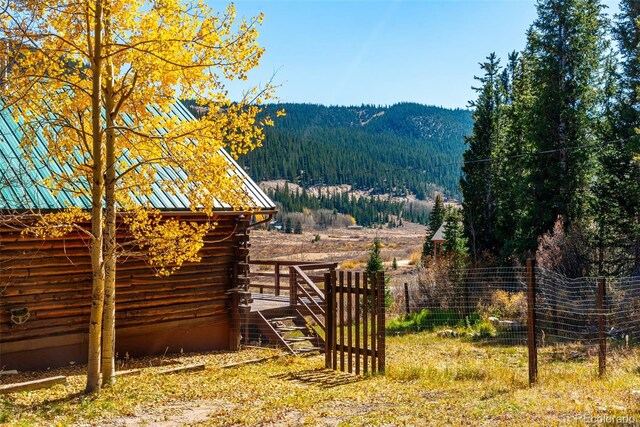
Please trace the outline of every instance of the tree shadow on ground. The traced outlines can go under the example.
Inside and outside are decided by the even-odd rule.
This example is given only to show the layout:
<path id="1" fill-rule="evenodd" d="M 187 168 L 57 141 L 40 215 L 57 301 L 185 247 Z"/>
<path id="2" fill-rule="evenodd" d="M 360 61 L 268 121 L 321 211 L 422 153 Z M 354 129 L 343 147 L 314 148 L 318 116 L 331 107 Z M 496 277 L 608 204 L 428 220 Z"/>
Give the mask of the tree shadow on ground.
<path id="1" fill-rule="evenodd" d="M 272 378 L 281 379 L 300 382 L 315 385 L 324 388 L 331 388 L 344 385 L 356 383 L 364 380 L 364 377 L 323 368 L 324 369 L 317 369 L 305 370 L 281 374 L 269 377 Z"/>

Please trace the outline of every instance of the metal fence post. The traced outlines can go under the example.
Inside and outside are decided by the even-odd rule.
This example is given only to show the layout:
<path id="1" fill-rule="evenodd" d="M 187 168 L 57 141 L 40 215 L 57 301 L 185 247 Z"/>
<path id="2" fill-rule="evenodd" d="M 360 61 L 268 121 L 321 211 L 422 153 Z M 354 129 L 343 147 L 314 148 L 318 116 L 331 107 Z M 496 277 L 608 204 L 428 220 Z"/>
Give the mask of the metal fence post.
<path id="1" fill-rule="evenodd" d="M 606 373 L 606 354 L 607 350 L 606 333 L 605 329 L 606 325 L 606 320 L 604 310 L 604 300 L 606 293 L 606 281 L 604 277 L 600 277 L 598 280 L 598 293 L 597 300 L 598 322 L 599 357 L 599 375 L 603 377 Z"/>
<path id="2" fill-rule="evenodd" d="M 526 263 L 527 277 L 527 304 L 528 320 L 527 324 L 528 328 L 528 356 L 529 378 L 529 385 L 531 386 L 537 382 L 538 371 L 537 360 L 536 324 L 535 304 L 536 300 L 536 288 L 535 265 L 535 259 L 527 259 Z"/>

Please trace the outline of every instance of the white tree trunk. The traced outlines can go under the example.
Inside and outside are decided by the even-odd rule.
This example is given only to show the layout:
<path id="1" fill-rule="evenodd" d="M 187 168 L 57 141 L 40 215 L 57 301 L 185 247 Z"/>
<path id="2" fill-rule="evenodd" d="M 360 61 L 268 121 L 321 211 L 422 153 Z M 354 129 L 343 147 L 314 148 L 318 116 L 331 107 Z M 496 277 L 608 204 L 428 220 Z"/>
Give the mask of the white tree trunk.
<path id="1" fill-rule="evenodd" d="M 103 230 L 102 200 L 104 188 L 102 148 L 101 128 L 100 124 L 101 112 L 101 83 L 102 39 L 102 0 L 95 0 L 95 14 L 94 37 L 92 45 L 93 52 L 92 71 L 92 144 L 93 165 L 91 187 L 92 193 L 92 230 L 91 255 L 93 282 L 89 332 L 87 378 L 86 393 L 100 392 L 100 367 L 102 322 L 104 302 Z"/>
<path id="2" fill-rule="evenodd" d="M 102 347 L 102 379 L 104 385 L 110 385 L 115 383 L 115 304 L 116 282 L 116 202 L 115 195 L 116 173 L 115 138 L 114 125 L 113 68 L 111 62 L 107 59 L 107 79 L 104 94 L 107 125 L 106 136 L 106 179 L 105 183 L 106 203 L 105 254 L 105 303 L 102 332 L 103 336 Z M 105 32 L 109 31 L 108 17 L 106 17 Z"/>

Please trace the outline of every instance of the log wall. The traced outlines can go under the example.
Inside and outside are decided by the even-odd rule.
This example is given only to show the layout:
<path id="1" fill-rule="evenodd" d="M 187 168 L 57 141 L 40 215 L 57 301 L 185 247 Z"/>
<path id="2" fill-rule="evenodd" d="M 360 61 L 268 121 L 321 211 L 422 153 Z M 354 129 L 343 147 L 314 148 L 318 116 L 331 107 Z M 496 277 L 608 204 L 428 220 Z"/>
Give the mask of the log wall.
<path id="1" fill-rule="evenodd" d="M 226 215 L 218 217 L 218 226 L 206 238 L 207 242 L 200 252 L 202 262 L 183 265 L 177 272 L 167 277 L 160 277 L 142 260 L 131 258 L 119 261 L 117 268 L 116 311 L 116 351 L 120 357 L 158 354 L 232 348 L 238 337 L 230 337 L 230 331 L 236 331 L 232 318 L 231 296 L 226 292 L 238 285 L 238 265 L 245 265 L 248 254 L 248 216 Z M 91 265 L 87 239 L 82 233 L 46 240 L 21 235 L 19 231 L 0 227 L 0 369 L 39 369 L 86 361 L 87 334 L 91 299 Z M 22 325 L 17 324 L 27 309 L 29 317 Z"/>

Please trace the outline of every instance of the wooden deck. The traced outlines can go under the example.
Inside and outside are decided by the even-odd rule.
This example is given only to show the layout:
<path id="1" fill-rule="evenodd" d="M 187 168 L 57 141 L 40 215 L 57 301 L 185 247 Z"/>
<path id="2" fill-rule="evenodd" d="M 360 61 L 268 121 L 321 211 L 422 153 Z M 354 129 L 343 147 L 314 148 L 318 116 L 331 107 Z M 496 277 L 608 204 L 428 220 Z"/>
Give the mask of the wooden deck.
<path id="1" fill-rule="evenodd" d="M 290 300 L 288 295 L 282 295 L 278 296 L 271 294 L 252 293 L 252 297 L 253 301 L 251 304 L 251 313 L 255 312 L 274 309 L 288 308 L 290 305 Z"/>

